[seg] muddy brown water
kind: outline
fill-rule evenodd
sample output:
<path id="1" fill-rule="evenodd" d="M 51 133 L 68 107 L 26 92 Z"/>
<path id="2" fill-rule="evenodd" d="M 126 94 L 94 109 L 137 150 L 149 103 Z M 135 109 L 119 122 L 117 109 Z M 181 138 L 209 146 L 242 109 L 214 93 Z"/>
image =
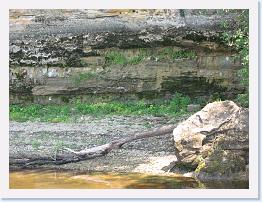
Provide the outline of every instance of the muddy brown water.
<path id="1" fill-rule="evenodd" d="M 166 176 L 158 175 L 154 175 L 134 173 L 120 173 L 86 172 L 78 172 L 55 170 L 22 170 L 18 171 L 10 171 L 9 180 L 9 185 L 10 189 L 179 189 L 202 188 L 248 188 L 248 183 L 239 181 L 232 182 L 209 182 L 204 184 L 198 181 L 193 178 L 185 177 L 177 175 L 164 175 Z"/>

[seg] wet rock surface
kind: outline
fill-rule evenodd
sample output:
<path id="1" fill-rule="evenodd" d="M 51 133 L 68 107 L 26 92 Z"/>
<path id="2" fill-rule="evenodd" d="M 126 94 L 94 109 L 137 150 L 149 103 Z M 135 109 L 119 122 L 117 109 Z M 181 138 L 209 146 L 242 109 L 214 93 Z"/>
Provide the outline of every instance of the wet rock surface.
<path id="1" fill-rule="evenodd" d="M 186 168 L 191 171 L 195 170 L 196 175 L 202 180 L 219 179 L 248 179 L 249 139 L 248 109 L 246 109 L 239 107 L 232 101 L 224 101 L 211 103 L 206 106 L 200 111 L 193 115 L 174 129 L 173 133 L 178 161 L 173 169 L 180 168 Z"/>

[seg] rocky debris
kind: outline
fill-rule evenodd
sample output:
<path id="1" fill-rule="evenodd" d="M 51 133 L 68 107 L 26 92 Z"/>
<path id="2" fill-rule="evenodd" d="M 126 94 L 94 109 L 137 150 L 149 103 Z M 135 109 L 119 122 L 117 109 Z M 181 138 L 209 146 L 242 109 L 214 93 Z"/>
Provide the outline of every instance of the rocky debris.
<path id="1" fill-rule="evenodd" d="M 180 169 L 190 171 L 194 170 L 196 175 L 203 180 L 224 178 L 222 179 L 237 178 L 248 179 L 249 136 L 248 109 L 238 107 L 233 101 L 222 101 L 220 102 L 214 102 L 207 105 L 200 111 L 196 113 L 180 124 L 174 129 L 173 133 L 175 144 L 176 153 L 178 160 L 173 170 Z"/>

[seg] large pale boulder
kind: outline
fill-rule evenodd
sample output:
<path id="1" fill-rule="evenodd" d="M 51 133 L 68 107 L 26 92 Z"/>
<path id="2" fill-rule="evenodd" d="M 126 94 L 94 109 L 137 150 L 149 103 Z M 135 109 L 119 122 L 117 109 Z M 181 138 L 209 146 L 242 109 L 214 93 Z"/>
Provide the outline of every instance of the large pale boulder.
<path id="1" fill-rule="evenodd" d="M 249 145 L 249 137 L 248 110 L 237 106 L 233 101 L 222 101 L 220 102 L 214 102 L 207 105 L 200 111 L 196 113 L 175 128 L 173 132 L 175 147 L 177 153 L 178 163 L 175 165 L 180 168 L 186 168 L 192 171 L 194 170 L 198 177 L 203 179 L 234 178 L 240 178 L 248 179 L 248 167 Z"/>

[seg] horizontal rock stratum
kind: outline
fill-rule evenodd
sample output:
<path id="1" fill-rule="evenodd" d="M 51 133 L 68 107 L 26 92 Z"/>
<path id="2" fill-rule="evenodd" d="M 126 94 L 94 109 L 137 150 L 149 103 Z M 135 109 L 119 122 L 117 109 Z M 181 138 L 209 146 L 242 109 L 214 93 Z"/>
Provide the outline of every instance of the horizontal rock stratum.
<path id="1" fill-rule="evenodd" d="M 176 92 L 180 92 L 193 96 L 208 96 L 217 92 L 223 96 L 230 97 L 242 91 L 237 73 L 242 64 L 234 57 L 237 53 L 222 45 L 221 35 L 224 31 L 237 29 L 235 21 L 237 13 L 225 12 L 218 10 L 82 10 L 24 10 L 10 10 L 10 39 L 9 43 L 10 83 L 10 94 L 11 102 L 33 101 L 42 103 L 55 102 L 64 102 L 76 97 L 86 100 L 109 100 L 123 98 L 128 99 L 167 97 Z M 226 29 L 221 26 L 225 21 L 230 25 Z"/>

